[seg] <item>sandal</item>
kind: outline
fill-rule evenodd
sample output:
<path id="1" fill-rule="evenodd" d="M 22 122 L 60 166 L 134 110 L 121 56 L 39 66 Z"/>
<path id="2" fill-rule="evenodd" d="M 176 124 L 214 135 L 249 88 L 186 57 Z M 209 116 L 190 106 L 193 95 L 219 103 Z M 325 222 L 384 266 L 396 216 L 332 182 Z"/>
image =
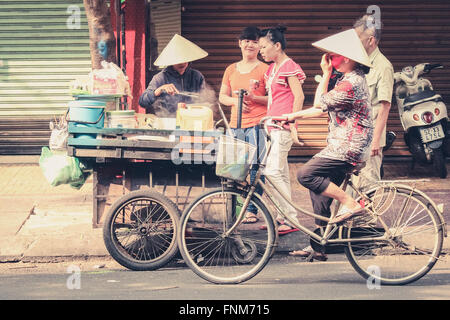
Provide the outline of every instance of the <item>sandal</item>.
<path id="1" fill-rule="evenodd" d="M 294 232 L 299 231 L 299 229 L 294 227 L 289 224 L 285 222 L 286 223 L 278 224 L 280 226 L 284 226 L 282 225 L 289 227 L 289 229 L 282 230 L 281 231 L 279 227 L 278 229 L 278 233 L 281 237 L 281 235 L 285 235 Z"/>
<path id="2" fill-rule="evenodd" d="M 289 255 L 292 256 L 307 258 L 307 261 L 313 262 L 314 258 L 315 259 L 319 261 L 327 261 L 328 258 L 326 254 L 320 253 L 313 250 L 311 246 L 307 246 L 301 250 L 297 250 L 289 252 Z"/>
<path id="3" fill-rule="evenodd" d="M 258 222 L 259 220 L 259 219 L 255 214 L 251 213 L 250 213 L 246 215 L 242 222 L 242 223 L 247 224 L 253 224 Z"/>
<path id="4" fill-rule="evenodd" d="M 276 222 L 278 227 L 284 226 L 290 227 L 288 228 L 290 229 L 281 230 L 280 232 L 279 228 L 278 229 L 278 233 L 281 237 L 281 235 L 285 235 L 294 232 L 299 231 L 299 229 L 294 227 L 289 224 L 285 222 L 280 222 L 277 220 Z M 267 230 L 267 226 L 265 225 L 264 225 L 259 228 L 262 230 Z"/>
<path id="5" fill-rule="evenodd" d="M 345 206 L 343 209 L 339 211 L 335 218 L 330 220 L 329 224 L 337 224 L 342 223 L 352 218 L 363 215 L 366 213 L 366 209 L 362 207 L 359 208 L 355 210 L 356 209 L 349 209 Z"/>

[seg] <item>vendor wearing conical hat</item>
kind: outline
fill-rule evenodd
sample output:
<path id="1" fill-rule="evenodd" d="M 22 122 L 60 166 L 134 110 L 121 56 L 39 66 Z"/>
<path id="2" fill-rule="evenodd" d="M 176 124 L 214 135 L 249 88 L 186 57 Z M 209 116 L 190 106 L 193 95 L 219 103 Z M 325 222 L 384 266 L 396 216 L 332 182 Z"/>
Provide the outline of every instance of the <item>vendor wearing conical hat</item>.
<path id="1" fill-rule="evenodd" d="M 192 99 L 188 96 L 178 94 L 187 92 L 195 93 L 201 91 L 205 86 L 205 80 L 203 75 L 197 70 L 191 68 L 190 62 L 206 57 L 208 53 L 190 41 L 179 35 L 175 34 L 156 60 L 154 65 L 165 68 L 153 77 L 148 87 L 141 96 L 139 100 L 139 104 L 146 109 L 147 113 L 152 113 L 162 117 L 175 117 L 178 103 L 181 102 L 190 103 Z"/>
<path id="2" fill-rule="evenodd" d="M 347 174 L 353 170 L 355 166 L 365 161 L 370 151 L 373 132 L 373 126 L 371 116 L 371 109 L 368 85 L 365 78 L 365 73 L 369 71 L 371 66 L 366 52 L 354 28 L 313 43 L 314 46 L 326 52 L 322 57 L 321 66 L 323 73 L 322 79 L 317 88 L 313 107 L 294 113 L 285 115 L 289 120 L 322 116 L 327 113 L 330 117 L 327 141 L 327 146 L 300 168 L 297 177 L 300 183 L 310 190 L 311 199 L 315 213 L 327 218 L 331 217 L 330 206 L 333 199 L 338 200 L 341 204 L 341 209 L 336 217 L 332 219 L 332 223 L 339 223 L 358 215 L 365 213 L 365 209 L 339 187 Z M 328 83 L 333 67 L 344 75 L 338 80 L 334 89 L 328 92 Z M 305 249 L 292 252 L 292 255 L 304 256 L 312 253 L 318 256 L 324 253 L 313 253 L 310 247 Z M 327 223 L 317 218 L 316 225 L 323 225 Z"/>

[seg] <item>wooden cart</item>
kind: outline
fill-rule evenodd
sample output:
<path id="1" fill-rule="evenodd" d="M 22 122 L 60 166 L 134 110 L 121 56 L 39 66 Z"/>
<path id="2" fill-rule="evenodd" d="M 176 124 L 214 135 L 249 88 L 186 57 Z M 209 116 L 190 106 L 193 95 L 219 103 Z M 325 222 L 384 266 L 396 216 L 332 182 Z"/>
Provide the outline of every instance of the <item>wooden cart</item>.
<path id="1" fill-rule="evenodd" d="M 117 128 L 96 128 L 69 123 L 68 155 L 76 157 L 92 166 L 93 172 L 93 228 L 102 227 L 104 215 L 115 199 L 131 191 L 148 188 L 160 192 L 173 201 L 181 212 L 194 197 L 210 188 L 220 186 L 220 180 L 215 174 L 215 152 L 218 138 L 224 131 L 204 131 L 200 132 L 179 130 L 161 130 Z M 86 134 L 96 135 L 97 139 L 85 137 Z M 83 137 L 77 137 L 82 133 Z"/>

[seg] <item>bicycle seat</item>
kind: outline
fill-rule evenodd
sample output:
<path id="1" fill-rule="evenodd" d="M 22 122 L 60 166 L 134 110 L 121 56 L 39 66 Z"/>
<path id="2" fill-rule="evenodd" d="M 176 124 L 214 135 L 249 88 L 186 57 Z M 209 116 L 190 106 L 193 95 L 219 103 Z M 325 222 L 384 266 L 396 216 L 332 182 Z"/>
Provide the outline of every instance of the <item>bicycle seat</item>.
<path id="1" fill-rule="evenodd" d="M 366 166 L 366 162 L 361 162 L 354 166 L 354 167 L 351 172 L 351 174 L 358 175 L 362 169 Z"/>

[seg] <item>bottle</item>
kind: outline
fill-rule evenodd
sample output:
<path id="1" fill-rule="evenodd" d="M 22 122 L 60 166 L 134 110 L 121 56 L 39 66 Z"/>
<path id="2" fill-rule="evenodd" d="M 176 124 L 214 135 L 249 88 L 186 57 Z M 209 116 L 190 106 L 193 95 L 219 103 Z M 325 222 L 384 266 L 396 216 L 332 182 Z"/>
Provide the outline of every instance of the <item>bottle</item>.
<path id="1" fill-rule="evenodd" d="M 179 102 L 177 106 L 176 119 L 176 129 L 180 129 L 180 125 L 181 121 L 180 117 L 181 109 L 182 108 L 186 109 L 187 108 L 186 103 L 180 102 Z"/>

